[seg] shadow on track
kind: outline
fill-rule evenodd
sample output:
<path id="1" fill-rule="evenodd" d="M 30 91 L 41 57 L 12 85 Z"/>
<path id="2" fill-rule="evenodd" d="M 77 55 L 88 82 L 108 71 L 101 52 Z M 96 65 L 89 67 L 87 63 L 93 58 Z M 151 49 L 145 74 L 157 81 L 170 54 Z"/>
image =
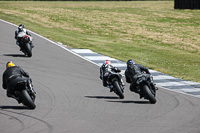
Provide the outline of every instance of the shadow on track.
<path id="1" fill-rule="evenodd" d="M 28 110 L 26 109 L 31 110 L 27 107 L 23 106 L 0 106 L 0 109 L 10 109 L 23 110 L 25 109 Z"/>
<path id="2" fill-rule="evenodd" d="M 126 100 L 128 101 L 106 101 L 109 102 L 122 103 L 129 103 L 142 104 L 152 104 L 148 101 L 130 101 Z"/>
<path id="3" fill-rule="evenodd" d="M 119 97 L 113 96 L 86 96 L 84 97 L 90 98 L 101 99 L 119 99 L 119 101 L 109 101 L 107 100 L 107 102 L 120 103 L 126 103 L 129 104 L 127 103 L 141 104 L 152 104 L 148 101 L 136 101 L 128 100 L 122 101 Z"/>
<path id="4" fill-rule="evenodd" d="M 6 56 L 19 57 L 28 57 L 26 55 L 22 54 L 4 54 L 2 55 Z"/>
<path id="5" fill-rule="evenodd" d="M 103 99 L 119 99 L 119 97 L 113 96 L 86 96 L 84 97 L 90 98 Z"/>

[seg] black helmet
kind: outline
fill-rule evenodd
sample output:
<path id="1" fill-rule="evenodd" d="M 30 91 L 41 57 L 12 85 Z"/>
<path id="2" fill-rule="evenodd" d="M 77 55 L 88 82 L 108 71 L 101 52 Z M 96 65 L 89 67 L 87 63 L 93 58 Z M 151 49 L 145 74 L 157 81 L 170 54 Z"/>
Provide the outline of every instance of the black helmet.
<path id="1" fill-rule="evenodd" d="M 134 64 L 136 63 L 134 61 L 130 59 L 130 60 L 127 61 L 127 68 L 130 69 L 133 65 Z"/>
<path id="2" fill-rule="evenodd" d="M 24 26 L 25 25 L 21 24 L 17 27 L 21 27 L 24 28 Z"/>

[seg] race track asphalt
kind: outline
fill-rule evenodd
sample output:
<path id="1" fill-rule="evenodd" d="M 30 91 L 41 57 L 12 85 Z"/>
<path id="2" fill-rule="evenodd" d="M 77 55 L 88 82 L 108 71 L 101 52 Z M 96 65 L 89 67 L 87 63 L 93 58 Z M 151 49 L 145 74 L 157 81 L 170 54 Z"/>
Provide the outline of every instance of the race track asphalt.
<path id="1" fill-rule="evenodd" d="M 138 95 L 129 91 L 129 85 L 125 84 L 125 99 L 119 99 L 114 93 L 110 93 L 108 89 L 103 87 L 100 79 L 99 78 L 99 67 L 57 46 L 49 41 L 34 34 L 32 34 L 35 47 L 33 50 L 33 56 L 30 58 L 24 56 L 22 52 L 19 51 L 19 47 L 15 44 L 14 33 L 16 26 L 0 21 L 0 75 L 2 75 L 5 69 L 6 62 L 12 60 L 16 65 L 20 66 L 29 73 L 33 81 L 34 87 L 37 93 L 36 102 L 36 110 L 30 110 L 19 104 L 14 99 L 8 98 L 7 99 L 5 90 L 1 87 L 0 96 L 0 133 L 148 133 L 200 133 L 200 99 L 192 96 L 170 91 L 160 88 L 157 92 L 157 104 L 150 104 L 147 100 L 139 99 Z M 0 84 L 2 84 L 2 77 L 0 80 Z"/>

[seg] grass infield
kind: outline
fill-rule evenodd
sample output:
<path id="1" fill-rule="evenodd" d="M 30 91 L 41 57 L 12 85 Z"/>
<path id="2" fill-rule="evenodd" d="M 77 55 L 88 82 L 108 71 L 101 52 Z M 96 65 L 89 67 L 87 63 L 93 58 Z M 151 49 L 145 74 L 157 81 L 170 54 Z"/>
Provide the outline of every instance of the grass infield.
<path id="1" fill-rule="evenodd" d="M 197 82 L 200 82 L 200 14 L 200 10 L 174 10 L 174 1 L 147 1 L 105 2 L 107 1 L 89 2 L 83 1 L 77 2 L 67 1 L 63 2 L 59 1 L 59 2 L 19 1 L 0 1 L 0 18 L 18 25 L 22 23 L 24 24 L 26 28 L 57 42 L 61 42 L 71 48 L 87 48 L 99 53 L 127 62 L 128 59 L 132 59 L 137 63 L 139 63 L 149 68 L 165 73 L 174 77 Z"/>

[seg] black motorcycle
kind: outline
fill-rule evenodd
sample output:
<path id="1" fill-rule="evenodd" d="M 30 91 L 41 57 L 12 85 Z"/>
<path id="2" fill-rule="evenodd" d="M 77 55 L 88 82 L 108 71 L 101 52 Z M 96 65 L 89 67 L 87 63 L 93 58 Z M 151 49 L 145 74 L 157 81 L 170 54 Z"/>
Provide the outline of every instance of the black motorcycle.
<path id="1" fill-rule="evenodd" d="M 20 38 L 20 45 L 19 43 L 22 52 L 29 57 L 33 56 L 32 55 L 32 48 L 30 43 L 32 42 L 32 37 L 28 35 L 24 34 L 26 33 L 21 32 L 20 34 L 19 32 L 18 38 Z"/>
<path id="2" fill-rule="evenodd" d="M 155 104 L 157 101 L 155 97 L 156 96 L 156 92 L 157 88 L 154 87 L 153 76 L 149 74 L 142 74 L 138 76 L 136 82 L 136 89 L 139 94 L 140 94 L 140 98 L 148 99 L 151 102 L 149 103 Z"/>
<path id="3" fill-rule="evenodd" d="M 108 76 L 107 78 L 107 81 L 106 81 L 108 85 L 108 86 L 111 90 L 112 91 L 117 94 L 120 98 L 121 99 L 125 98 L 124 97 L 124 93 L 123 95 L 124 89 L 124 85 L 122 79 L 122 75 L 120 73 L 116 73 L 112 71 L 109 71 L 104 74 Z"/>
<path id="4" fill-rule="evenodd" d="M 15 82 L 17 82 L 14 88 L 14 94 L 13 98 L 17 100 L 18 102 L 23 104 L 31 109 L 35 109 L 36 107 L 35 103 L 36 93 L 33 88 L 33 86 L 31 80 L 32 79 L 23 79 L 23 81 L 21 77 L 19 80 L 15 80 Z"/>

